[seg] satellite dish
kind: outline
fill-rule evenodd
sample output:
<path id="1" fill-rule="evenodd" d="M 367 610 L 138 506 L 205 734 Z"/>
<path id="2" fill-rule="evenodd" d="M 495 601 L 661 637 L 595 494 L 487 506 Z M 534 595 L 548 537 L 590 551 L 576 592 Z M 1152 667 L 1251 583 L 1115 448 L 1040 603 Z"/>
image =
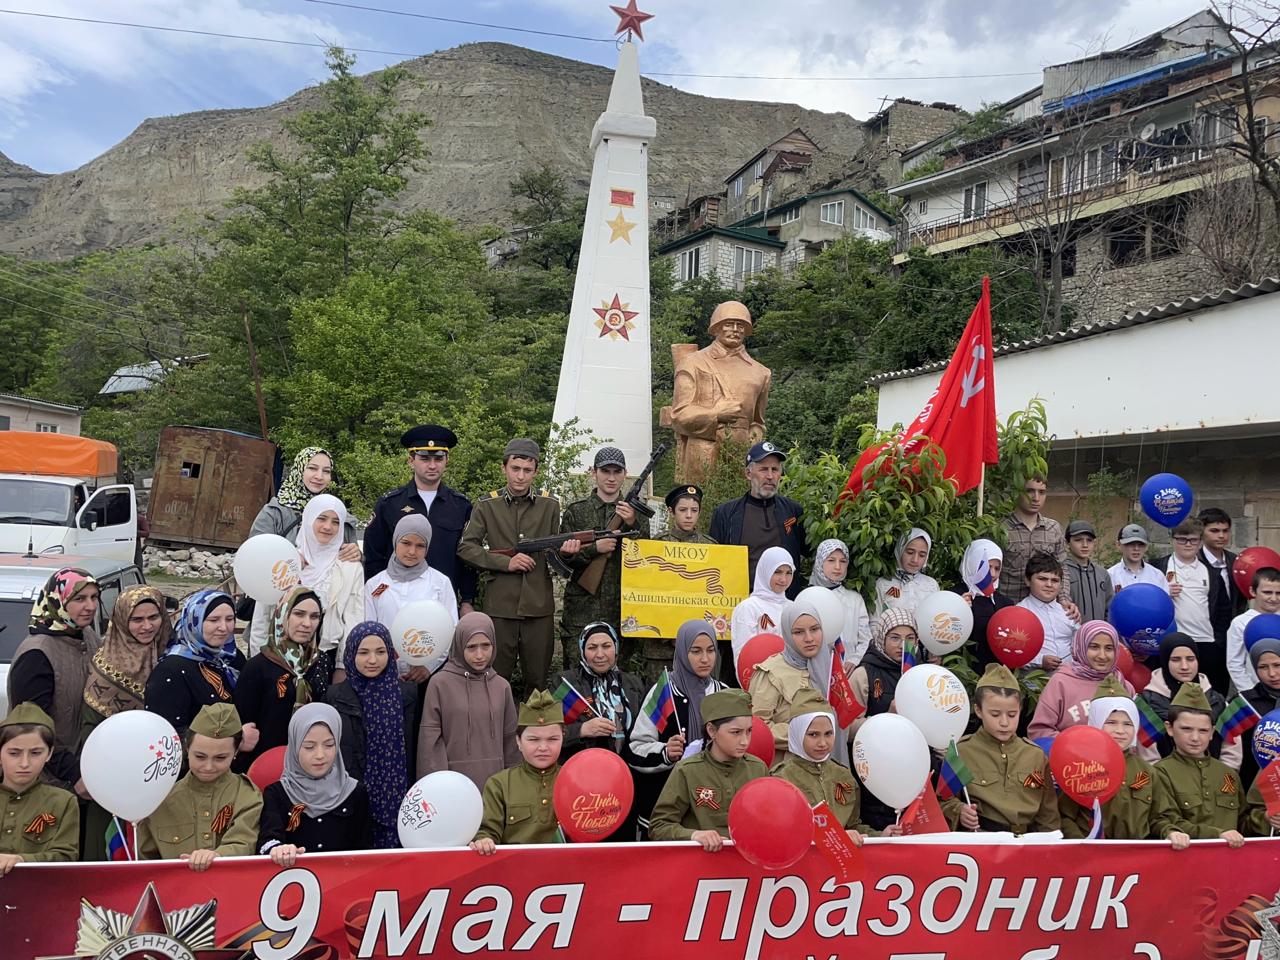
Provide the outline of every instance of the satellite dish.
<path id="1" fill-rule="evenodd" d="M 1156 134 L 1156 125 L 1152 122 L 1148 122 L 1142 129 L 1139 134 L 1139 139 L 1143 141 L 1148 141 Z"/>

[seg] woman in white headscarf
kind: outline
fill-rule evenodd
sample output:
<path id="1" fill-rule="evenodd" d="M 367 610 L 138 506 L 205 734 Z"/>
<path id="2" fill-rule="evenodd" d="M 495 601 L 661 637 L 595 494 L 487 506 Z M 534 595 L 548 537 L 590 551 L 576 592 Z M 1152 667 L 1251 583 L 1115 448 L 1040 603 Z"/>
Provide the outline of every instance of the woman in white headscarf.
<path id="1" fill-rule="evenodd" d="M 932 544 L 931 536 L 922 528 L 913 527 L 910 531 L 899 538 L 894 551 L 896 570 L 892 577 L 876 579 L 875 615 L 879 616 L 889 608 L 902 609 L 912 614 L 923 597 L 940 590 L 937 581 L 923 572 L 927 565 Z"/>
<path id="2" fill-rule="evenodd" d="M 757 561 L 753 592 L 735 607 L 731 618 L 730 631 L 733 662 L 735 673 L 740 652 L 749 640 L 762 633 L 779 633 L 783 610 L 788 601 L 786 593 L 795 575 L 795 561 L 784 548 L 775 546 L 765 550 Z"/>
<path id="3" fill-rule="evenodd" d="M 847 545 L 838 539 L 828 539 L 819 544 L 815 552 L 814 566 L 809 580 L 810 586 L 818 586 L 831 590 L 840 602 L 844 611 L 844 627 L 841 633 L 844 649 L 845 663 L 855 665 L 860 662 L 871 641 L 870 619 L 865 601 L 860 594 L 843 585 L 849 569 L 850 555 Z"/>

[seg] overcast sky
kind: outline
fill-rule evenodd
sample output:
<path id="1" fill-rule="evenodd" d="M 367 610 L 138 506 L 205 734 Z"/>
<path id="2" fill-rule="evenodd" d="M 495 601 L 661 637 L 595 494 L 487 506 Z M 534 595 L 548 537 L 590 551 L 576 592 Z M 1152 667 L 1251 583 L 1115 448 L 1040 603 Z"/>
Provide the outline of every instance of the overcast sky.
<path id="1" fill-rule="evenodd" d="M 1205 7 L 1203 0 L 900 0 L 872 5 L 862 0 L 648 0 L 639 6 L 656 16 L 646 24 L 640 64 L 647 75 L 690 91 L 732 98 L 786 101 L 864 118 L 877 110 L 883 96 L 954 102 L 967 108 L 1006 98 L 1037 84 L 1042 67 L 1139 38 Z M 271 103 L 324 78 L 322 49 L 0 14 L 0 153 L 47 173 L 74 169 L 116 144 L 147 117 Z M 306 0 L 11 0 L 10 9 L 308 42 L 333 42 L 387 52 L 358 54 L 361 72 L 472 41 L 502 41 L 592 63 L 612 65 L 617 54 L 609 39 L 617 23 L 606 0 L 350 0 L 355 4 L 567 34 L 587 39 L 538 35 L 391 15 Z M 786 79 L 679 77 L 670 74 L 752 75 Z"/>

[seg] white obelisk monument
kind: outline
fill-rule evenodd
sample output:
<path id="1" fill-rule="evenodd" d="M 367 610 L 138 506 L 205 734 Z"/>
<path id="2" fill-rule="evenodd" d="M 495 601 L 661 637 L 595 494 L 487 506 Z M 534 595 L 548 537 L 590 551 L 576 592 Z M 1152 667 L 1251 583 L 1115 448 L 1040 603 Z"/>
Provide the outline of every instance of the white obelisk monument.
<path id="1" fill-rule="evenodd" d="M 651 373 L 647 167 L 649 143 L 656 132 L 656 121 L 644 114 L 636 45 L 630 37 L 640 26 L 634 0 L 625 8 L 616 8 L 629 35 L 622 44 L 606 110 L 598 119 L 590 136 L 594 159 L 581 248 L 553 416 L 557 428 L 576 417 L 580 428 L 591 429 L 600 443 L 607 439 L 624 451 L 629 474 L 637 474 L 649 458 L 652 444 L 653 391 Z M 583 452 L 582 469 L 590 467 L 594 449 Z"/>

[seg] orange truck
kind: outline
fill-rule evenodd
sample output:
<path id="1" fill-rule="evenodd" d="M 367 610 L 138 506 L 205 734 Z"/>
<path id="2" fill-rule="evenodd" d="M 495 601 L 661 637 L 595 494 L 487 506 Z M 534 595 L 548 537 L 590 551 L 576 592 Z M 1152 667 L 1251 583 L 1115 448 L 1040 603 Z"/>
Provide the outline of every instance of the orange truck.
<path id="1" fill-rule="evenodd" d="M 133 561 L 138 546 L 138 514 L 135 487 L 117 482 L 118 450 L 110 443 L 85 437 L 21 431 L 0 431 L 0 553 L 69 554 Z"/>

